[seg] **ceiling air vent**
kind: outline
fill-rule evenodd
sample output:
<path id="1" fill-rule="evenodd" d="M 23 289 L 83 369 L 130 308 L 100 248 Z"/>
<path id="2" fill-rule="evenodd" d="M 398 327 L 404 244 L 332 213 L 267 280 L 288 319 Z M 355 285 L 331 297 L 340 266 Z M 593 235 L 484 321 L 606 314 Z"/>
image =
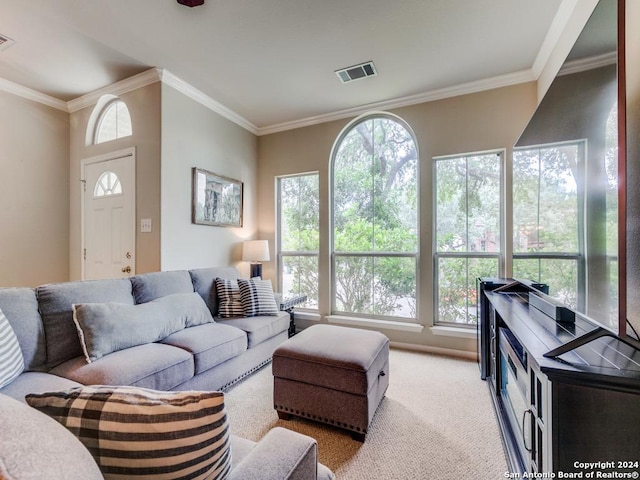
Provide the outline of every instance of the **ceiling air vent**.
<path id="1" fill-rule="evenodd" d="M 375 67 L 372 61 L 371 61 L 345 68 L 335 71 L 336 74 L 344 84 L 352 81 L 377 75 Z"/>
<path id="2" fill-rule="evenodd" d="M 14 42 L 11 38 L 5 36 L 0 34 L 0 51 L 1 51 L 11 46 Z"/>

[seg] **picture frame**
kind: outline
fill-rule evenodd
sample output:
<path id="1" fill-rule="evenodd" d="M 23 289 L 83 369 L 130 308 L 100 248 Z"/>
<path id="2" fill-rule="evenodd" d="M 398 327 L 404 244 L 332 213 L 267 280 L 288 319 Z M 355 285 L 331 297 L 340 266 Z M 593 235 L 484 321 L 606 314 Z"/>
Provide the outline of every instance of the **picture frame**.
<path id="1" fill-rule="evenodd" d="M 194 166 L 192 172 L 192 224 L 229 227 L 242 227 L 243 219 L 243 182 L 208 171 Z"/>

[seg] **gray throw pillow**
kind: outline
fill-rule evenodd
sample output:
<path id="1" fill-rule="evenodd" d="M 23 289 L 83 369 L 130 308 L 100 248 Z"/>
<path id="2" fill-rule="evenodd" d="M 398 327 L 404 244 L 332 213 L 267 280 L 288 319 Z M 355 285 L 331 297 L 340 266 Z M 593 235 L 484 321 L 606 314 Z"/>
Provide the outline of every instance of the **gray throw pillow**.
<path id="1" fill-rule="evenodd" d="M 188 327 L 213 322 L 213 318 L 202 298 L 196 292 L 190 293 L 168 295 L 146 303 L 135 305 L 115 303 L 89 303 L 73 305 L 73 317 L 84 353 L 88 363 L 96 360 L 107 354 L 124 349 L 161 340 L 173 333 Z"/>

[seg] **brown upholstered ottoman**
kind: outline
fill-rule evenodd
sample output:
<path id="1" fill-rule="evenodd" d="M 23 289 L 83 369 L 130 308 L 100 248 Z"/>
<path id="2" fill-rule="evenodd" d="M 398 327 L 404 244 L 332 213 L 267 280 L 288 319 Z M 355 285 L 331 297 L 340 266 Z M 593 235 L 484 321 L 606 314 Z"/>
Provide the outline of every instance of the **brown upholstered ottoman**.
<path id="1" fill-rule="evenodd" d="M 389 383 L 389 339 L 379 332 L 328 325 L 314 325 L 282 343 L 274 352 L 272 367 L 274 379 L 274 407 L 281 419 L 287 420 L 293 415 L 312 419 L 349 430 L 354 438 L 363 442 L 369 425 Z"/>

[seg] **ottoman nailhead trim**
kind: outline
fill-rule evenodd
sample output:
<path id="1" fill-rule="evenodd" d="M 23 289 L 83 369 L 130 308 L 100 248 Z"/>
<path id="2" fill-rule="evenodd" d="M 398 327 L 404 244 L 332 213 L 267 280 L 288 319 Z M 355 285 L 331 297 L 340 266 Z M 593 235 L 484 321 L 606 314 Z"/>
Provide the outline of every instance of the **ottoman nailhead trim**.
<path id="1" fill-rule="evenodd" d="M 278 405 L 274 405 L 274 409 L 280 411 L 294 415 L 307 418 L 339 427 L 349 430 L 358 432 L 366 434 L 368 431 L 365 429 L 344 423 L 310 414 L 306 412 L 297 410 L 284 406 Z"/>

